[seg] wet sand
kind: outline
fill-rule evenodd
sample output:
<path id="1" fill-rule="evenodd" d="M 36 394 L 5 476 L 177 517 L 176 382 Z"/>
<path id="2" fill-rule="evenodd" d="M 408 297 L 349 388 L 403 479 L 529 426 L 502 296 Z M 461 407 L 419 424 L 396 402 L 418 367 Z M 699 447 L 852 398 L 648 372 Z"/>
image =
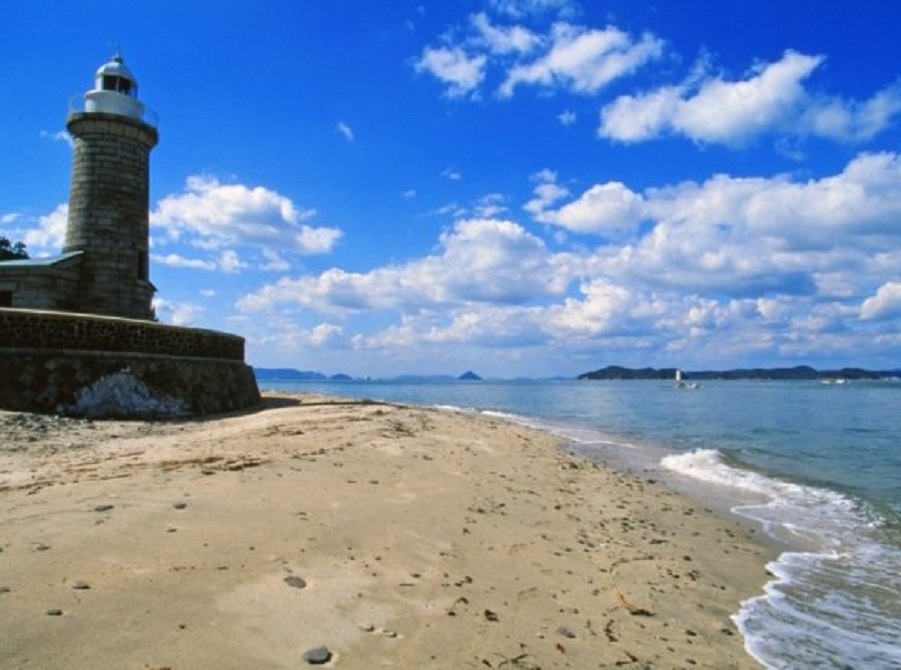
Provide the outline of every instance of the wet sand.
<path id="1" fill-rule="evenodd" d="M 0 411 L 0 668 L 271 669 L 311 667 L 362 668 L 757 668 L 731 619 L 742 599 L 761 592 L 769 552 L 748 528 L 648 479 L 607 470 L 562 452 L 558 438 L 490 417 L 321 396 L 269 394 L 260 412 L 186 422 L 89 422 Z"/>

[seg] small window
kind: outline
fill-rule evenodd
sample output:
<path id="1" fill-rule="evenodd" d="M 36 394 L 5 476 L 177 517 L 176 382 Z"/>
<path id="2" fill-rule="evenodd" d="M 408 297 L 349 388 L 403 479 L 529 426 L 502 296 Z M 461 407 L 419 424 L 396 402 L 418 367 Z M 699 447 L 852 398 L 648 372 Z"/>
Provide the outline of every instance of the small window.
<path id="1" fill-rule="evenodd" d="M 119 78 L 118 83 L 118 91 L 124 94 L 129 95 L 131 91 L 131 81 L 127 79 L 123 78 Z"/>
<path id="2" fill-rule="evenodd" d="M 118 77 L 111 75 L 104 75 L 102 79 L 102 89 L 105 90 L 115 91 L 117 88 L 117 81 Z"/>
<path id="3" fill-rule="evenodd" d="M 0 307 L 12 307 L 12 299 L 13 295 L 12 291 L 0 291 Z"/>

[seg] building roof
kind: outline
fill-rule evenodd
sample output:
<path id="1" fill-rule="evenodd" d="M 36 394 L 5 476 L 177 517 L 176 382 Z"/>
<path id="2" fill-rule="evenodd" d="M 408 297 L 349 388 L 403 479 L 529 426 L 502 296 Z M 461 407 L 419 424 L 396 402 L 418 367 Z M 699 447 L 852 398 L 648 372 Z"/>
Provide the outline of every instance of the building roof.
<path id="1" fill-rule="evenodd" d="M 84 252 L 80 250 L 58 255 L 33 259 L 11 260 L 0 261 L 0 268 L 13 268 L 24 269 L 30 267 L 49 267 L 68 260 L 81 256 Z"/>

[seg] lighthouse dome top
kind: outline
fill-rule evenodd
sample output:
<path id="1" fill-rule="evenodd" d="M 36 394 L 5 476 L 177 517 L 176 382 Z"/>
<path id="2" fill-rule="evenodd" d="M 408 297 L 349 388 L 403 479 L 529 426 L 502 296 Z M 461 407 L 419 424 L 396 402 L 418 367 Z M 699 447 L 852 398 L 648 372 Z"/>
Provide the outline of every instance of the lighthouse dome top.
<path id="1" fill-rule="evenodd" d="M 118 53 L 98 69 L 95 75 L 95 90 L 112 90 L 133 97 L 137 97 L 138 82 L 129 68 L 125 65 L 122 57 Z"/>

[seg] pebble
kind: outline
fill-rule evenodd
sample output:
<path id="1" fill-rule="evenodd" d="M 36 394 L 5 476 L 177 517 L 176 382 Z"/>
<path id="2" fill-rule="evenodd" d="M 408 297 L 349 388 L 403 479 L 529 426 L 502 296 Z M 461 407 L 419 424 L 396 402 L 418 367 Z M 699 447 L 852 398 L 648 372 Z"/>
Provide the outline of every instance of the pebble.
<path id="1" fill-rule="evenodd" d="M 178 510 L 182 510 L 186 508 L 187 507 L 187 503 L 183 502 L 177 502 L 173 504 L 173 508 Z"/>
<path id="2" fill-rule="evenodd" d="M 92 588 L 88 583 L 81 581 L 77 581 L 73 583 L 71 588 L 77 590 L 88 590 Z"/>
<path id="3" fill-rule="evenodd" d="M 105 512 L 114 509 L 114 505 L 110 504 L 103 504 L 96 506 L 94 509 L 95 512 Z"/>
<path id="4" fill-rule="evenodd" d="M 555 632 L 560 635 L 569 639 L 573 639 L 576 638 L 576 634 L 572 630 L 565 626 L 559 626 Z"/>
<path id="5" fill-rule="evenodd" d="M 7 586 L 0 586 L 0 594 L 9 593 L 11 592 L 11 588 Z"/>
<path id="6" fill-rule="evenodd" d="M 331 651 L 325 646 L 321 646 L 309 650 L 303 654 L 303 658 L 309 665 L 321 665 L 329 662 L 332 657 Z"/>
<path id="7" fill-rule="evenodd" d="M 304 579 L 300 577 L 295 575 L 291 575 L 284 578 L 284 582 L 289 586 L 300 589 L 306 588 L 306 583 Z"/>
<path id="8" fill-rule="evenodd" d="M 64 613 L 61 609 L 55 608 L 51 608 L 53 609 L 48 609 L 46 613 L 49 616 L 60 616 Z"/>

